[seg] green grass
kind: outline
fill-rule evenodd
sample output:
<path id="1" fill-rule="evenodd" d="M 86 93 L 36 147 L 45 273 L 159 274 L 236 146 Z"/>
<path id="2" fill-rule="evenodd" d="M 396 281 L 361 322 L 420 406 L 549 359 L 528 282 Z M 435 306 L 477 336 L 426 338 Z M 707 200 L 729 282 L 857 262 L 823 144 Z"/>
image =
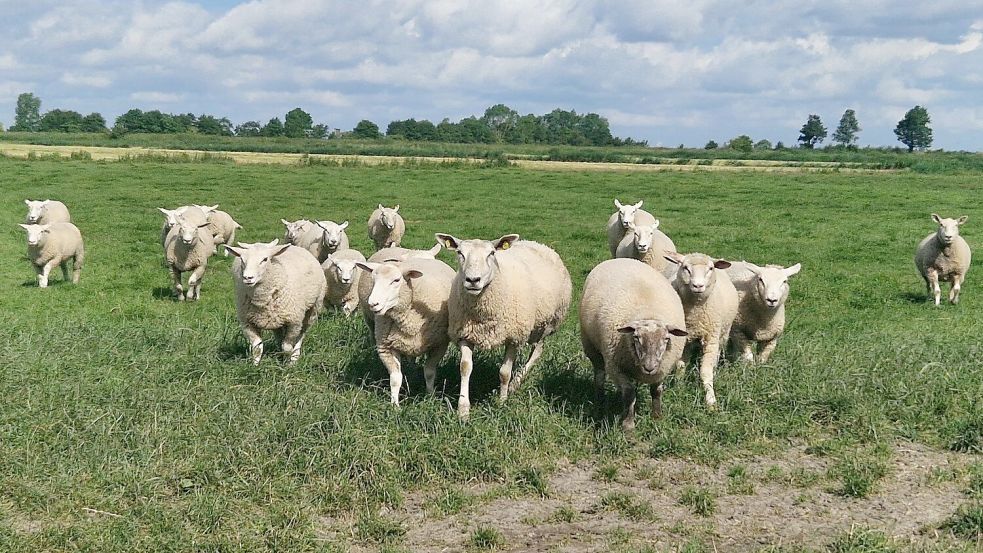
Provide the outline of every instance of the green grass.
<path id="1" fill-rule="evenodd" d="M 500 549 L 505 546 L 505 537 L 497 530 L 490 527 L 482 526 L 473 531 L 470 538 L 470 549 L 475 550 L 491 550 Z"/>
<path id="2" fill-rule="evenodd" d="M 0 159 L 0 219 L 7 222 L 0 239 L 0 310 L 0 395 L 0 551 L 278 550 L 313 551 L 344 545 L 347 535 L 369 543 L 398 544 L 406 527 L 391 515 L 363 515 L 401 508 L 410 493 L 432 494 L 485 482 L 535 495 L 553 494 L 548 477 L 560 458 L 617 467 L 642 457 L 681 457 L 714 466 L 734 463 L 740 454 L 784 451 L 793 440 L 835 455 L 911 440 L 942 449 L 979 451 L 983 375 L 978 348 L 983 309 L 979 266 L 970 272 L 959 306 L 930 307 L 910 258 L 916 243 L 933 229 L 928 212 L 970 215 L 962 233 L 972 245 L 982 237 L 979 178 L 910 174 L 549 173 L 490 167 L 281 167 L 137 160 L 123 163 Z M 494 400 L 501 351 L 478 355 L 472 382 L 472 420 L 462 425 L 451 408 L 460 385 L 453 354 L 438 370 L 437 397 L 425 397 L 419 367 L 407 366 L 410 394 L 399 411 L 389 408 L 386 373 L 370 348 L 362 321 L 327 313 L 309 333 L 299 364 L 289 368 L 273 356 L 252 367 L 235 318 L 229 258 L 212 258 L 198 303 L 179 304 L 170 299 L 169 280 L 160 262 L 158 206 L 217 202 L 245 226 L 238 239 L 252 241 L 282 236 L 281 217 L 349 219 L 353 247 L 368 249 L 363 223 L 376 203 L 401 203 L 409 247 L 430 247 L 435 231 L 490 238 L 514 231 L 554 246 L 569 266 L 577 294 L 590 267 L 607 257 L 603 227 L 614 199 L 643 198 L 682 251 L 698 250 L 733 259 L 804 265 L 792 282 L 788 330 L 771 363 L 761 368 L 722 364 L 717 376 L 718 413 L 707 412 L 694 374 L 671 378 L 664 399 L 665 418 L 655 423 L 647 417 L 647 394 L 640 393 L 639 426 L 631 439 L 617 429 L 615 400 L 606 418 L 593 419 L 590 365 L 580 351 L 574 308 L 524 387 L 503 405 Z M 49 198 L 65 200 L 86 239 L 87 261 L 80 284 L 37 289 L 24 253 L 23 198 Z M 341 538 L 321 538 L 327 520 L 351 527 Z M 466 507 L 450 497 L 446 513 Z"/>
<path id="3" fill-rule="evenodd" d="M 707 517 L 713 514 L 716 508 L 715 495 L 709 488 L 688 486 L 683 489 L 679 499 L 679 504 L 689 507 L 694 514 L 703 517 Z"/>
<path id="4" fill-rule="evenodd" d="M 658 518 L 651 504 L 643 499 L 629 492 L 608 492 L 601 499 L 601 507 L 607 510 L 617 512 L 622 516 L 631 520 L 636 521 L 649 522 L 657 520 Z"/>

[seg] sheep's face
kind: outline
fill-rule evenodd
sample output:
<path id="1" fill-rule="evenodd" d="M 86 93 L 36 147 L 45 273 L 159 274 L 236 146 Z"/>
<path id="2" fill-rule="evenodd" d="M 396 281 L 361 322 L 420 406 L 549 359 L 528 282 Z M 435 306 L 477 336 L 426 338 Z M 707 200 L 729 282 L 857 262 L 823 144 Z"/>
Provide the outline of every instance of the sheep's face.
<path id="1" fill-rule="evenodd" d="M 676 278 L 684 285 L 685 289 L 695 295 L 700 296 L 712 290 L 716 277 L 716 269 L 727 269 L 731 264 L 726 260 L 715 260 L 703 254 L 695 253 L 683 256 L 671 251 L 665 256 L 667 260 L 680 265 Z"/>
<path id="2" fill-rule="evenodd" d="M 255 286 L 262 282 L 273 259 L 291 247 L 289 244 L 283 245 L 278 245 L 276 240 L 269 244 L 255 244 L 248 247 L 239 247 L 225 246 L 230 253 L 238 258 L 239 267 L 233 269 L 240 269 L 241 280 L 244 285 L 251 287 Z"/>
<path id="3" fill-rule="evenodd" d="M 626 335 L 631 341 L 631 349 L 636 365 L 644 374 L 649 375 L 655 374 L 660 370 L 663 358 L 671 345 L 671 337 L 676 336 L 686 336 L 687 334 L 685 330 L 663 324 L 661 321 L 650 319 L 633 321 L 617 330 Z"/>
<path id="4" fill-rule="evenodd" d="M 186 209 L 186 207 L 183 207 L 172 210 L 168 210 L 163 208 L 158 208 L 165 217 L 165 226 L 168 230 L 178 223 L 178 218 Z"/>
<path id="5" fill-rule="evenodd" d="M 349 225 L 348 221 L 338 224 L 331 221 L 317 221 L 316 223 L 322 231 L 322 242 L 331 249 L 338 249 L 342 239 L 345 235 L 345 230 Z"/>
<path id="6" fill-rule="evenodd" d="M 399 304 L 400 295 L 403 287 L 412 279 L 422 276 L 422 272 L 414 270 L 402 271 L 398 265 L 393 263 L 379 263 L 357 262 L 356 266 L 370 273 L 373 283 L 372 290 L 366 301 L 367 306 L 374 314 L 383 316 Z"/>
<path id="7" fill-rule="evenodd" d="M 637 226 L 632 225 L 634 234 L 634 244 L 637 251 L 641 254 L 645 254 L 653 247 L 654 237 L 659 224 L 657 220 L 654 224 Z"/>
<path id="8" fill-rule="evenodd" d="M 357 268 L 355 260 L 343 259 L 336 259 L 329 255 L 325 263 L 329 271 L 333 271 L 336 280 L 341 283 L 347 285 L 351 285 L 354 281 Z"/>
<path id="9" fill-rule="evenodd" d="M 30 200 L 24 200 L 28 210 L 26 220 L 28 224 L 37 224 L 44 213 L 44 209 L 49 200 L 34 201 Z"/>
<path id="10" fill-rule="evenodd" d="M 286 226 L 285 239 L 289 242 L 293 244 L 296 240 L 304 231 L 310 223 L 310 221 L 302 219 L 297 221 L 291 222 L 281 218 L 281 222 Z"/>
<path id="11" fill-rule="evenodd" d="M 181 242 L 189 246 L 195 244 L 198 240 L 199 229 L 207 227 L 208 223 L 200 225 L 195 225 L 178 215 L 176 224 L 178 228 L 178 232 Z"/>
<path id="12" fill-rule="evenodd" d="M 497 254 L 510 248 L 519 239 L 519 235 L 513 234 L 503 236 L 496 241 L 476 240 L 460 240 L 450 235 L 438 233 L 435 238 L 446 248 L 457 252 L 460 267 L 459 272 L 462 276 L 462 285 L 465 292 L 472 295 L 479 295 L 487 288 L 498 274 L 498 263 Z"/>
<path id="13" fill-rule="evenodd" d="M 379 204 L 378 208 L 381 212 L 380 217 L 383 224 L 386 228 L 391 230 L 395 227 L 400 205 L 397 205 L 393 208 L 387 208 Z"/>
<path id="14" fill-rule="evenodd" d="M 941 243 L 945 245 L 950 245 L 959 235 L 959 226 L 965 223 L 968 217 L 964 216 L 957 219 L 946 218 L 942 218 L 938 215 L 933 213 L 932 218 L 939 226 L 937 233 L 938 238 Z"/>
<path id="15" fill-rule="evenodd" d="M 19 225 L 27 231 L 27 242 L 30 247 L 37 247 L 43 243 L 47 234 L 49 233 L 50 225 L 24 224 Z"/>
<path id="16" fill-rule="evenodd" d="M 624 229 L 629 229 L 634 223 L 636 214 L 643 204 L 643 200 L 633 205 L 622 205 L 619 200 L 615 199 L 614 203 L 619 212 L 619 221 Z"/>
<path id="17" fill-rule="evenodd" d="M 788 279 L 800 271 L 802 265 L 798 264 L 785 268 L 778 266 L 759 267 L 748 263 L 749 268 L 756 276 L 756 292 L 762 304 L 771 309 L 776 309 L 785 304 L 789 291 Z"/>

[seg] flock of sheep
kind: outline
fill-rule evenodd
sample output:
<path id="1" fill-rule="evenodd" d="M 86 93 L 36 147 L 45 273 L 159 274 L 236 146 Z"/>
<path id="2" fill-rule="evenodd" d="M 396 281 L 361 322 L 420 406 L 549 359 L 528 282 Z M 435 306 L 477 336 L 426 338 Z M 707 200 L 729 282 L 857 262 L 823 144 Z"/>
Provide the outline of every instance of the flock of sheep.
<path id="1" fill-rule="evenodd" d="M 160 238 L 177 300 L 198 300 L 208 258 L 222 245 L 225 255 L 235 255 L 232 269 L 237 315 L 254 363 L 259 364 L 263 354 L 262 331 L 274 331 L 290 364 L 298 360 L 306 333 L 324 307 L 335 307 L 348 316 L 358 309 L 369 326 L 381 361 L 390 374 L 391 403 L 398 405 L 402 381 L 401 359 L 427 357 L 423 368 L 428 392 L 433 393 L 436 369 L 452 342 L 459 347 L 461 382 L 457 413 L 464 419 L 470 414 L 469 384 L 474 351 L 505 347 L 505 358 L 499 370 L 501 400 L 516 389 L 542 354 L 544 341 L 565 319 L 571 302 L 572 280 L 561 258 L 550 247 L 509 234 L 495 240 L 463 239 L 437 232 L 437 245 L 426 251 L 400 247 L 406 226 L 397 206 L 388 209 L 380 204 L 368 219 L 368 234 L 377 249 L 369 258 L 349 247 L 348 222 L 285 220 L 285 245 L 277 241 L 233 244 L 239 223 L 216 206 L 189 205 L 170 210 L 159 208 L 165 219 Z M 699 371 L 708 407 L 715 406 L 714 372 L 729 343 L 740 358 L 749 363 L 767 361 L 783 332 L 790 277 L 801 271 L 798 263 L 789 267 L 725 261 L 699 253 L 679 254 L 672 240 L 659 230 L 659 222 L 638 203 L 626 206 L 615 200 L 616 211 L 607 222 L 610 259 L 597 264 L 585 280 L 579 315 L 582 346 L 593 367 L 599 407 L 607 377 L 617 385 L 623 402 L 622 427 L 634 428 L 636 384 L 649 384 L 653 416 L 660 417 L 663 382 L 671 370 L 685 367 L 697 349 L 701 352 Z M 67 281 L 69 260 L 74 262 L 72 282 L 78 283 L 84 260 L 82 236 L 61 201 L 27 201 L 28 257 L 37 272 L 38 285 L 46 288 L 50 271 L 59 264 Z M 971 262 L 970 248 L 958 231 L 967 218 L 947 219 L 931 214 L 939 229 L 919 243 L 914 260 L 937 306 L 941 299 L 940 281 L 951 283 L 949 302 L 958 303 L 960 289 Z M 457 253 L 458 271 L 435 257 L 442 247 Z M 513 371 L 520 347 L 533 346 L 521 370 Z M 190 271 L 185 291 L 182 274 Z"/>

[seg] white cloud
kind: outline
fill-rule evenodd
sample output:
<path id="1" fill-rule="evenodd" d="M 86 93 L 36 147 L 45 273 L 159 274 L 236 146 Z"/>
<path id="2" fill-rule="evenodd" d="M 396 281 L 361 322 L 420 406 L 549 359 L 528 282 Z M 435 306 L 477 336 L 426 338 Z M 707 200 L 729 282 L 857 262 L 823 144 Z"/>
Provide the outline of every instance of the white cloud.
<path id="1" fill-rule="evenodd" d="M 64 73 L 61 78 L 61 82 L 71 86 L 78 86 L 98 88 L 104 88 L 113 83 L 112 79 L 104 75 L 69 73 Z"/>
<path id="2" fill-rule="evenodd" d="M 129 95 L 129 99 L 134 101 L 148 103 L 176 103 L 181 101 L 185 98 L 185 94 L 154 91 L 140 91 L 138 92 L 134 92 Z"/>
<path id="3" fill-rule="evenodd" d="M 9 53 L 4 54 L 0 54 L 0 70 L 11 70 L 16 69 L 18 65 L 15 57 Z"/>
<path id="4" fill-rule="evenodd" d="M 319 106 L 340 107 L 346 107 L 350 105 L 349 100 L 344 96 L 335 92 L 316 90 L 286 91 L 251 90 L 243 93 L 242 97 L 248 102 L 255 103 L 269 103 L 285 105 L 289 104 L 308 103 L 315 104 Z"/>

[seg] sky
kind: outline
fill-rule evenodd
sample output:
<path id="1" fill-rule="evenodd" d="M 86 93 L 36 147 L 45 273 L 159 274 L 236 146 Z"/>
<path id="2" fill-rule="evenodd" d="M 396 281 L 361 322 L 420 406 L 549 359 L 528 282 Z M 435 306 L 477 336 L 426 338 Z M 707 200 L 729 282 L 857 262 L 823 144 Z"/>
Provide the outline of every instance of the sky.
<path id="1" fill-rule="evenodd" d="M 236 124 L 249 120 L 266 121 L 299 106 L 330 128 L 350 129 L 363 118 L 385 127 L 393 119 L 460 120 L 501 102 L 522 113 L 544 114 L 558 107 L 607 117 L 614 135 L 648 140 L 651 145 L 703 146 L 710 138 L 722 143 L 740 134 L 792 145 L 809 114 L 819 114 L 831 135 L 845 109 L 855 109 L 861 125 L 860 145 L 898 145 L 892 128 L 916 103 L 929 109 L 937 148 L 983 151 L 983 0 L 888 1 L 666 0 L 557 0 L 553 1 L 443 0 L 251 0 L 207 0 L 172 2 L 98 0 L 0 0 L 0 123 L 11 125 L 18 93 L 31 91 L 42 99 L 42 111 L 58 108 L 101 113 L 110 121 L 130 108 L 226 116 Z"/>

